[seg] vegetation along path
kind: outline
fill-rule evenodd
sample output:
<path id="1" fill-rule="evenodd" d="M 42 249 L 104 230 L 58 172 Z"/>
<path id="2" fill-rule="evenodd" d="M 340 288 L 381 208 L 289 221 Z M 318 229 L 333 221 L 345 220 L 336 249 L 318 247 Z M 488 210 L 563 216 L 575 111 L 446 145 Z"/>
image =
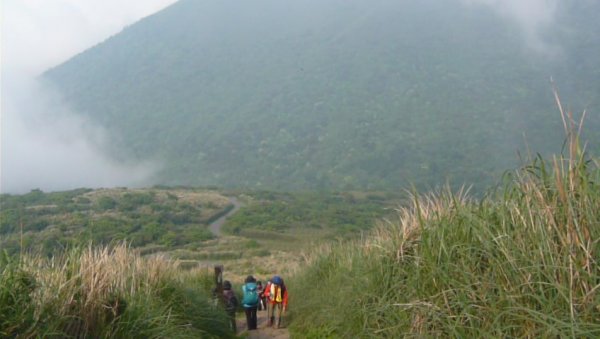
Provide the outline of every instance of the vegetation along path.
<path id="1" fill-rule="evenodd" d="M 221 228 L 224 223 L 225 223 L 226 219 L 238 211 L 241 206 L 241 204 L 236 197 L 229 197 L 229 200 L 233 207 L 230 211 L 216 220 L 210 224 L 210 229 L 213 234 L 217 236 L 221 236 Z"/>

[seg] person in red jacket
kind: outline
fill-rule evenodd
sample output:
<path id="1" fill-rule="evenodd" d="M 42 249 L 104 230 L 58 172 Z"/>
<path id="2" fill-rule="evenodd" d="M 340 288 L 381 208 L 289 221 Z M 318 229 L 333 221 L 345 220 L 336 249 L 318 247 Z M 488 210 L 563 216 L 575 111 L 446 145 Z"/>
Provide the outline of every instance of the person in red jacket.
<path id="1" fill-rule="evenodd" d="M 273 326 L 276 318 L 276 326 L 277 328 L 281 327 L 283 317 L 286 311 L 288 303 L 288 292 L 283 280 L 280 276 L 276 275 L 266 285 L 264 294 L 267 298 L 268 312 L 268 326 Z"/>

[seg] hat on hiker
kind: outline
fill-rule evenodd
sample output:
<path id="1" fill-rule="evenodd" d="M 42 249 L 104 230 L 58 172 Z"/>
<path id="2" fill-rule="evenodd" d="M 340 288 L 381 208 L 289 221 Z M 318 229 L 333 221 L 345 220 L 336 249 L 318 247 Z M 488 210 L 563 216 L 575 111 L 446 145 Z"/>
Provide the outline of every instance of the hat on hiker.
<path id="1" fill-rule="evenodd" d="M 277 285 L 281 285 L 283 284 L 283 280 L 280 276 L 276 275 L 271 279 L 271 281 L 272 283 Z"/>

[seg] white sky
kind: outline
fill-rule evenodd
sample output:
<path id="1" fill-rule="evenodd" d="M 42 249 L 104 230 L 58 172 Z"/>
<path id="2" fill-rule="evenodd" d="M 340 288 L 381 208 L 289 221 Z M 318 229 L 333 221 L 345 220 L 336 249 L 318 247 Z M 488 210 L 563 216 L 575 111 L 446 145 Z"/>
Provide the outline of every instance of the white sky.
<path id="1" fill-rule="evenodd" d="M 125 27 L 175 2 L 175 0 L 2 0 L 2 66 L 21 72 L 33 73 L 39 73 L 100 42 L 117 33 Z"/>
<path id="2" fill-rule="evenodd" d="M 102 151 L 105 132 L 72 112 L 56 97 L 41 89 L 34 79 L 37 75 L 117 33 L 127 26 L 175 2 L 175 0 L 1 0 L 1 75 L 2 81 L 0 121 L 1 125 L 1 145 L 0 192 L 23 193 L 35 188 L 40 188 L 45 191 L 63 190 L 81 187 L 129 186 L 143 183 L 156 170 L 156 165 L 144 164 L 118 164 Z"/>

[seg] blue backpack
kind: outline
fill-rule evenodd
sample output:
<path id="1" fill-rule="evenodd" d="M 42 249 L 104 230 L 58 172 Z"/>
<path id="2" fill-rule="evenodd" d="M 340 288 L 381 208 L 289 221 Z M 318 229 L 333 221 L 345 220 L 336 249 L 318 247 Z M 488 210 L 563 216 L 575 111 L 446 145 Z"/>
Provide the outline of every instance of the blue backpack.
<path id="1" fill-rule="evenodd" d="M 259 298 L 257 290 L 257 286 L 255 282 L 250 282 L 245 284 L 245 286 L 243 290 L 244 294 L 243 296 L 242 303 L 245 306 L 249 307 L 253 307 L 258 305 Z"/>

